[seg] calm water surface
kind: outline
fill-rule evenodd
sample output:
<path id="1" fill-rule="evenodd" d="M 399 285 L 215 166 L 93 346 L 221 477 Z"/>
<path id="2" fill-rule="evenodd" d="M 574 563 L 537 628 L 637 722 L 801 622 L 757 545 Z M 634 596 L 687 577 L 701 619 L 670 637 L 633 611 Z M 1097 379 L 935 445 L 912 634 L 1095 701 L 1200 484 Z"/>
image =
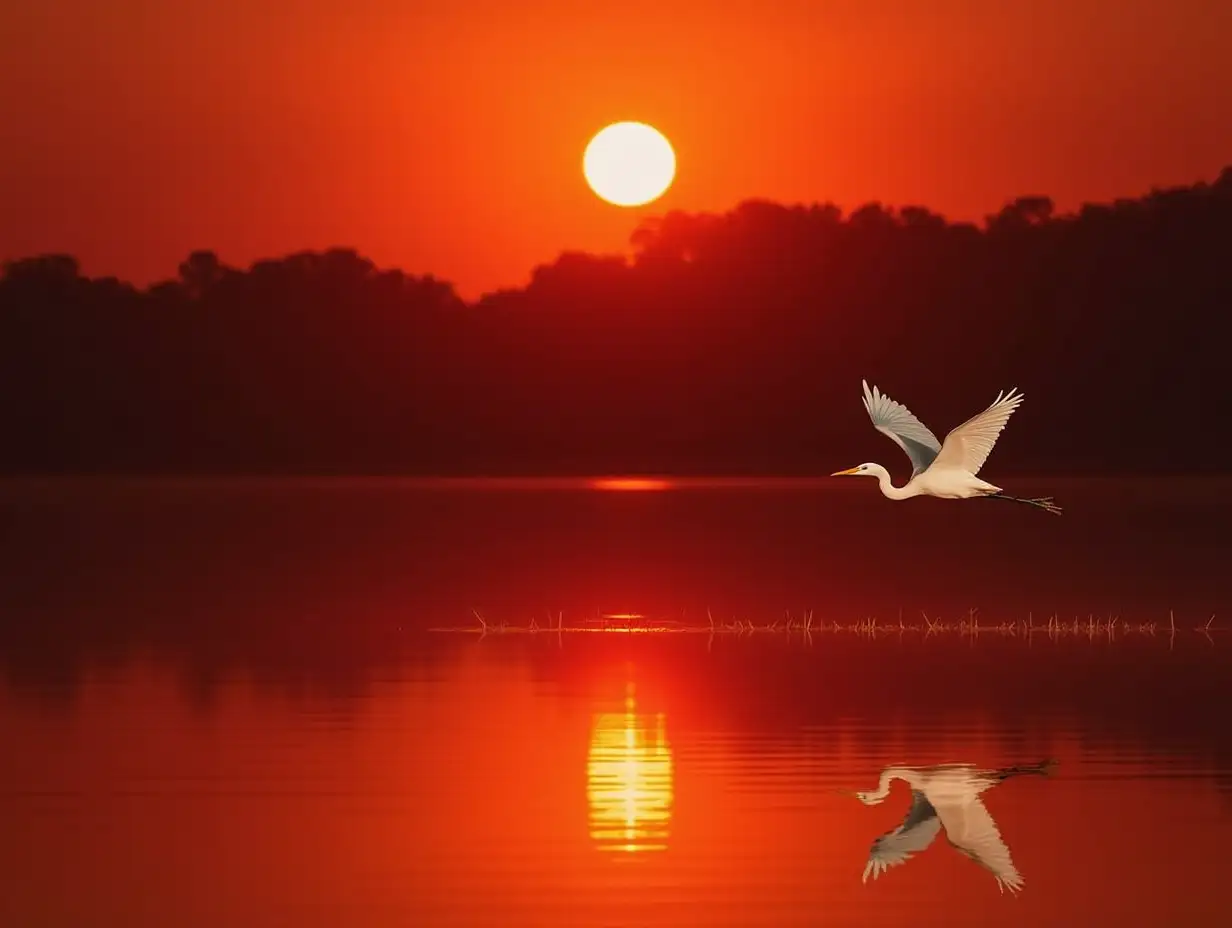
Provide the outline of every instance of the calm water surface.
<path id="1" fill-rule="evenodd" d="M 358 482 L 334 483 L 85 482 L 12 483 L 2 486 L 5 612 L 0 624 L 0 926 L 76 926 L 640 926 L 1225 924 L 1222 840 L 1232 822 L 1232 730 L 1226 722 L 1232 663 L 1219 619 L 1232 605 L 1229 545 L 1226 481 L 1049 485 L 1068 511 L 1062 519 L 998 504 L 892 503 L 848 487 L 704 488 L 642 493 Z M 835 788 L 873 790 L 884 766 L 956 762 L 996 768 L 1057 759 L 1052 776 L 1013 776 L 984 793 L 984 803 L 1025 883 L 1020 894 L 1001 893 L 992 874 L 938 837 L 928 849 L 862 884 L 872 841 L 901 823 L 911 803 L 909 787 L 895 782 L 884 804 L 866 806 Z M 493 622 L 589 625 L 596 612 L 626 611 L 702 623 L 708 606 L 719 622 L 814 615 L 814 634 L 431 634 L 428 627 L 470 623 L 473 608 Z M 947 625 L 978 614 L 985 631 L 923 633 L 923 615 Z M 870 616 L 894 626 L 875 637 L 844 629 Z M 1069 631 L 1048 633 L 1054 612 Z"/>

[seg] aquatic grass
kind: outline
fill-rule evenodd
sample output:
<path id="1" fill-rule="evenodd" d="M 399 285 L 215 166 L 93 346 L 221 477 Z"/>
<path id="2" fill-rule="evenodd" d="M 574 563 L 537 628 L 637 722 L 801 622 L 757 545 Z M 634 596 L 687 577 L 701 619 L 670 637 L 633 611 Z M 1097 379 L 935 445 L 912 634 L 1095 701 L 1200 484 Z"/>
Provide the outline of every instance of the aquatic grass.
<path id="1" fill-rule="evenodd" d="M 1178 632 L 1174 610 L 1169 610 L 1168 621 L 1124 620 L 1117 614 L 1061 617 L 1057 612 L 1038 622 L 1030 612 L 1026 619 L 982 620 L 978 608 L 971 608 L 965 615 L 950 619 L 920 611 L 920 621 L 905 621 L 900 612 L 897 621 L 885 621 L 870 615 L 854 621 L 817 620 L 812 608 L 794 615 L 788 610 L 772 621 L 732 616 L 729 620 L 717 620 L 708 608 L 706 624 L 663 618 L 655 618 L 639 613 L 596 613 L 591 617 L 567 624 L 562 610 L 549 611 L 544 622 L 533 616 L 526 624 L 512 624 L 504 620 L 490 621 L 477 609 L 472 609 L 474 624 L 428 628 L 427 632 L 487 635 L 642 634 L 658 635 L 681 634 L 736 636 L 774 635 L 810 637 L 815 634 L 845 634 L 869 638 L 916 635 L 924 639 L 941 634 L 977 638 L 982 635 L 1029 639 L 1039 636 L 1054 639 L 1064 638 L 1113 641 L 1128 637 L 1165 637 L 1173 642 Z M 1214 614 L 1203 623 L 1190 630 L 1214 643 Z"/>

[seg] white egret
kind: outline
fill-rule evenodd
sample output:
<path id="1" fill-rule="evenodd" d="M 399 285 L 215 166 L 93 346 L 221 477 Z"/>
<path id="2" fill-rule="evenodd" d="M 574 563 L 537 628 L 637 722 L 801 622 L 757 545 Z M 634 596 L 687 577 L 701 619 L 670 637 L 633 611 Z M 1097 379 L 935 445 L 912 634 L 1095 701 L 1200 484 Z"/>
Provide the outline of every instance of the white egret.
<path id="1" fill-rule="evenodd" d="M 878 837 L 872 844 L 862 877 L 866 883 L 870 875 L 875 879 L 891 867 L 903 864 L 914 855 L 927 849 L 942 827 L 952 846 L 992 873 L 1000 891 L 1020 892 L 1024 883 L 995 822 L 981 798 L 983 792 L 1011 777 L 1023 774 L 1047 775 L 1056 762 L 1046 761 L 1040 764 L 988 770 L 965 764 L 948 764 L 925 768 L 890 766 L 881 772 L 876 791 L 853 793 L 865 805 L 876 805 L 886 799 L 893 779 L 903 779 L 912 789 L 912 804 L 905 819 L 899 827 Z"/>
<path id="2" fill-rule="evenodd" d="M 1023 400 L 1023 395 L 1012 388 L 1008 393 L 1000 393 L 989 407 L 952 430 L 943 443 L 904 406 L 863 381 L 864 405 L 876 429 L 890 438 L 906 452 L 913 465 L 912 478 L 902 487 L 895 487 L 887 470 L 879 464 L 867 463 L 836 472 L 830 476 L 869 476 L 877 478 L 882 494 L 893 501 L 923 495 L 949 499 L 985 498 L 1009 500 L 1033 506 L 1060 515 L 1062 511 L 1050 497 L 1022 498 L 1005 494 L 1002 489 L 977 477 L 1010 416 Z"/>

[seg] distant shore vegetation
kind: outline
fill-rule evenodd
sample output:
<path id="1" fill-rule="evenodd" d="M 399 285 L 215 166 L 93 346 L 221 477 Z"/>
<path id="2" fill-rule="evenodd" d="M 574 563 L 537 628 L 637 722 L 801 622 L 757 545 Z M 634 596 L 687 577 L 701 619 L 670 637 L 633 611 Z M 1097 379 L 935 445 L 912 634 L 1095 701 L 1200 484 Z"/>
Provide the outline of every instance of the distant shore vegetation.
<path id="1" fill-rule="evenodd" d="M 172 278 L 140 288 L 113 277 L 86 277 L 73 256 L 51 254 L 6 261 L 0 282 L 0 410 L 7 433 L 0 468 L 5 473 L 583 474 L 602 473 L 811 474 L 872 456 L 894 462 L 894 450 L 871 430 L 859 402 L 861 377 L 878 384 L 943 432 L 979 410 L 1003 388 L 1022 388 L 1027 401 L 989 463 L 1000 472 L 1227 472 L 1230 459 L 1223 385 L 1232 315 L 1232 166 L 1214 180 L 1058 213 L 1047 196 L 1020 196 L 981 223 L 953 222 L 922 206 L 868 204 L 846 214 L 833 204 L 789 205 L 749 200 L 722 214 L 666 213 L 632 232 L 632 257 L 569 253 L 532 270 L 528 284 L 467 302 L 444 280 L 380 268 L 350 248 L 300 253 L 235 269 L 209 250 L 190 253 Z"/>

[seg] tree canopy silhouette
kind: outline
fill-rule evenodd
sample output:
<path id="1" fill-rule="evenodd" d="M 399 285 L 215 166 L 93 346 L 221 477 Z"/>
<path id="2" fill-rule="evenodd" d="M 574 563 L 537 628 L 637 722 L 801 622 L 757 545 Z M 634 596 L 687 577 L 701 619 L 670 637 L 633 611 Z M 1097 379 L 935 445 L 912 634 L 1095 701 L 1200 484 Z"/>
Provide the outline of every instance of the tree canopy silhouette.
<path id="1" fill-rule="evenodd" d="M 845 216 L 834 204 L 791 206 L 751 200 L 722 215 L 671 212 L 634 230 L 632 258 L 566 253 L 533 271 L 527 287 L 491 293 L 468 305 L 443 280 L 380 268 L 350 249 L 295 254 L 237 270 L 206 250 L 188 255 L 175 278 L 141 289 L 111 277 L 85 278 L 73 256 L 43 255 L 7 262 L 0 280 L 0 415 L 6 437 L 0 469 L 8 473 L 589 473 L 594 471 L 816 473 L 878 456 L 896 470 L 907 466 L 870 427 L 858 401 L 862 376 L 908 404 L 941 434 L 987 404 L 1001 387 L 1019 386 L 1029 401 L 997 448 L 997 471 L 1227 471 L 1226 390 L 1222 385 L 1232 303 L 1232 166 L 1215 180 L 1058 214 L 1047 196 L 1019 197 L 979 225 L 951 221 L 921 206 L 865 205 Z"/>

